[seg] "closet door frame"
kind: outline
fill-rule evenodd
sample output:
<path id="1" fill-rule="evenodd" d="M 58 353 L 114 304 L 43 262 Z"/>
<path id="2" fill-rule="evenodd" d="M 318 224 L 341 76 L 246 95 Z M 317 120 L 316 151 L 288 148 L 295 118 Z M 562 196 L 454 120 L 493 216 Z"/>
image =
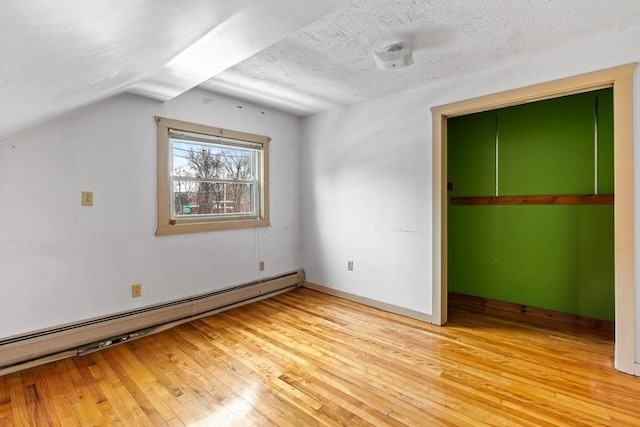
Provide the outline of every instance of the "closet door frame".
<path id="1" fill-rule="evenodd" d="M 633 101 L 632 85 L 633 73 L 638 63 L 634 63 L 545 83 L 435 107 L 431 108 L 433 123 L 433 290 L 432 323 L 442 325 L 447 322 L 447 187 L 447 119 L 454 117 L 542 100 L 554 98 L 606 88 L 613 87 L 614 123 L 614 228 L 615 288 L 615 343 L 614 366 L 620 371 L 640 376 L 640 364 L 635 362 L 636 332 L 635 316 L 637 308 L 635 302 L 634 240 L 633 137 L 632 105 Z"/>

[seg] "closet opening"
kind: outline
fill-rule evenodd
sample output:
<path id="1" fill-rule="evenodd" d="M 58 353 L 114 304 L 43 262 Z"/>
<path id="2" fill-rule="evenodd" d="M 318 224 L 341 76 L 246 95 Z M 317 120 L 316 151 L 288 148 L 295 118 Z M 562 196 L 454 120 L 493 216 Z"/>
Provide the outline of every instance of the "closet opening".
<path id="1" fill-rule="evenodd" d="M 459 117 L 477 113 L 491 114 L 491 111 L 547 100 L 583 94 L 592 94 L 604 89 L 612 91 L 613 119 L 613 219 L 613 271 L 614 289 L 613 310 L 615 341 L 614 362 L 616 369 L 640 376 L 640 351 L 636 347 L 637 338 L 634 257 L 634 219 L 632 111 L 632 85 L 633 75 L 637 63 L 622 66 L 523 88 L 453 103 L 432 108 L 433 130 L 433 265 L 432 323 L 443 325 L 447 322 L 448 286 L 448 218 L 449 214 L 448 167 L 448 121 Z M 500 153 L 502 147 L 500 129 L 498 135 L 498 178 L 496 187 L 495 170 L 495 159 L 491 167 L 494 173 L 492 193 L 484 196 L 505 202 L 501 195 L 516 197 L 512 200 L 524 203 L 520 196 L 561 196 L 584 197 L 598 196 L 594 199 L 600 202 L 606 194 L 600 180 L 597 196 L 593 190 L 584 192 L 563 194 L 569 188 L 545 189 L 537 194 L 526 194 L 521 192 L 531 188 L 509 188 L 512 183 L 504 182 L 504 166 L 525 171 L 543 166 L 539 160 L 523 163 L 502 165 Z M 542 205 L 530 206 L 532 198 L 526 200 L 528 208 L 559 208 L 568 211 L 580 209 L 583 204 L 563 205 Z M 519 205 L 500 205 L 496 202 L 492 205 L 462 205 L 466 209 L 487 207 L 492 208 L 519 208 Z M 590 221 L 607 215 L 607 204 L 603 202 L 600 214 L 594 214 Z M 493 145 L 492 158 L 495 158 L 495 116 L 491 127 L 493 131 Z M 594 166 L 591 185 L 593 189 L 596 181 Z M 544 185 L 551 183 L 543 177 L 538 179 Z M 566 184 L 574 185 L 572 176 Z M 537 180 L 524 180 L 526 185 Z M 502 128 L 499 116 L 498 129 Z M 591 228 L 584 223 L 585 230 Z M 481 214 L 486 216 L 490 209 Z M 456 182 L 452 189 L 456 192 Z M 528 213 L 524 215 L 539 216 Z M 503 147 L 508 150 L 514 147 Z"/>
<path id="2" fill-rule="evenodd" d="M 450 118 L 447 122 L 447 179 L 448 201 L 447 234 L 448 298 L 457 305 L 474 309 L 518 312 L 532 318 L 541 318 L 613 331 L 614 313 L 614 176 L 613 153 L 613 88 L 606 88 L 582 93 Z"/>

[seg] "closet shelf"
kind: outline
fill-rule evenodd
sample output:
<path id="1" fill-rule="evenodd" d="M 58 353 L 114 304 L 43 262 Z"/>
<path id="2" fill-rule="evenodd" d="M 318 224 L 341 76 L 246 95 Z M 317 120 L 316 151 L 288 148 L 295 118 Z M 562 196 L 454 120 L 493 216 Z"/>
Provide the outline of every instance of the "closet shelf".
<path id="1" fill-rule="evenodd" d="M 451 197 L 450 202 L 451 205 L 583 205 L 614 204 L 614 194 L 606 194 L 604 195 L 540 195 L 518 196 L 502 196 L 494 197 L 490 196 L 464 197 Z"/>

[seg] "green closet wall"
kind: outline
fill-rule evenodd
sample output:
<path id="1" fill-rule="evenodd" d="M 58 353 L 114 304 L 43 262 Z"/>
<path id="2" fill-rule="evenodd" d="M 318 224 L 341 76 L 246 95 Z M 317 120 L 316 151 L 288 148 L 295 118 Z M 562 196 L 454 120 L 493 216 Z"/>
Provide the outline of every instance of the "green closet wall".
<path id="1" fill-rule="evenodd" d="M 448 283 L 449 291 L 610 321 L 614 319 L 613 205 L 450 205 L 448 209 Z M 598 167 L 598 194 L 613 194 L 613 94 L 611 88 L 586 93 L 454 118 L 447 120 L 448 180 L 452 185 L 449 197 L 496 196 L 496 127 L 498 131 L 498 196 L 595 194 L 594 125 L 597 109 Z"/>

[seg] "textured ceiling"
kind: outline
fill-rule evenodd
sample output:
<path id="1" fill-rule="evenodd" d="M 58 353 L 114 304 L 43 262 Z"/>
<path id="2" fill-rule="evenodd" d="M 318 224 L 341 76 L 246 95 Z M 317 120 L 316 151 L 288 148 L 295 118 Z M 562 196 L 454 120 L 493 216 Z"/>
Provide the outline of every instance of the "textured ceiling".
<path id="1" fill-rule="evenodd" d="M 640 26 L 640 0 L 234 0 L 0 0 L 0 141 L 89 104 L 120 93 L 133 93 L 165 101 L 197 85 L 208 89 L 304 115 L 417 87 L 438 79 L 459 75 L 526 58 L 563 45 L 580 46 L 583 41 L 623 32 Z M 400 40 L 414 45 L 414 66 L 384 72 L 376 68 L 372 53 Z"/>
<path id="2" fill-rule="evenodd" d="M 434 80 L 494 67 L 503 63 L 517 61 L 563 45 L 579 46 L 582 41 L 625 31 L 640 26 L 640 0 L 354 0 L 268 48 L 208 80 L 201 87 L 274 106 L 299 115 L 308 114 L 425 85 Z M 414 65 L 407 68 L 384 71 L 376 68 L 373 53 L 399 40 L 414 45 Z"/>

